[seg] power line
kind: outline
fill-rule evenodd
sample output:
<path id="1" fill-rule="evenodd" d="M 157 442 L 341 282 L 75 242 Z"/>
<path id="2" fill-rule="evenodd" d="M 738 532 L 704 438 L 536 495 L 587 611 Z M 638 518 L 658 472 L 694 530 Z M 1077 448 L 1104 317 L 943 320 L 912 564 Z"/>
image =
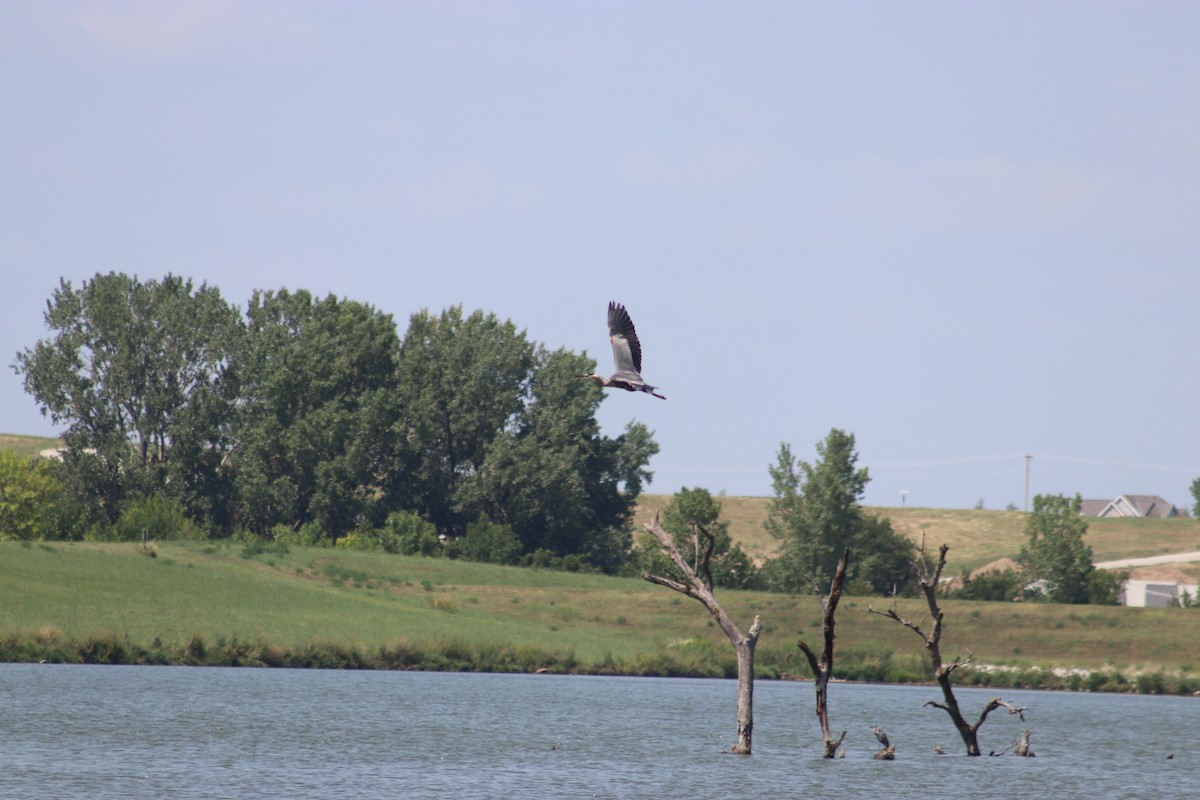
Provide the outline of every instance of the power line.
<path id="1" fill-rule="evenodd" d="M 861 465 L 873 470 L 887 470 L 920 467 L 953 466 L 965 464 L 1001 461 L 1016 461 L 1034 457 L 1029 453 L 1002 454 L 963 456 L 868 463 Z M 1200 475 L 1200 466 L 1186 466 L 1133 462 L 1078 456 L 1043 454 L 1036 454 L 1039 459 L 1096 466 L 1106 466 L 1155 471 L 1177 472 Z M 768 467 L 732 466 L 691 466 L 671 465 L 652 468 L 655 472 L 670 473 L 713 473 L 748 474 L 767 473 Z"/>
<path id="2" fill-rule="evenodd" d="M 1200 466 L 1183 466 L 1132 462 L 1072 456 L 1048 455 L 1039 455 L 1040 458 L 1065 462 L 1105 466 L 1115 466 L 1136 469 L 1181 472 L 1192 474 L 1200 474 Z"/>

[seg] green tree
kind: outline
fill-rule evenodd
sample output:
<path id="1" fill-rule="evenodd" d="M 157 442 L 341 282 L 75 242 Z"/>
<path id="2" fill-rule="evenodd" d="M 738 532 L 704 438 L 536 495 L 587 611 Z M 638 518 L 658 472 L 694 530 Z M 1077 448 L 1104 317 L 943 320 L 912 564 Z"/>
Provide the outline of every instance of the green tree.
<path id="1" fill-rule="evenodd" d="M 55 476 L 53 463 L 45 459 L 25 457 L 11 450 L 0 450 L 0 539 L 27 540 L 57 538 L 57 530 L 55 510 L 62 498 L 63 488 Z"/>
<path id="2" fill-rule="evenodd" d="M 1200 519 L 1200 476 L 1191 482 L 1190 491 L 1194 501 L 1192 509 L 1193 516 Z"/>
<path id="3" fill-rule="evenodd" d="M 623 434 L 615 438 L 602 436 L 594 414 L 605 396 L 592 385 L 576 378 L 595 365 L 589 358 L 563 350 L 548 351 L 539 347 L 535 353 L 528 391 L 529 396 L 511 424 L 497 434 L 487 447 L 483 466 L 462 482 L 456 499 L 463 514 L 483 514 L 512 528 L 528 554 L 541 550 L 559 557 L 578 556 L 596 567 L 612 573 L 627 557 L 631 542 L 629 526 L 638 494 L 651 477 L 646 465 L 658 449 L 649 430 L 639 423 L 630 423 Z"/>
<path id="4" fill-rule="evenodd" d="M 813 465 L 796 459 L 787 443 L 781 444 L 775 465 L 769 467 L 774 490 L 765 527 L 781 542 L 780 555 L 763 569 L 769 584 L 778 591 L 808 592 L 814 580 L 825 585 L 833 575 L 843 548 L 850 547 L 855 554 L 847 574 L 847 583 L 880 592 L 902 591 L 909 581 L 909 565 L 916 553 L 910 541 L 894 532 L 888 521 L 865 513 L 859 502 L 869 478 L 867 468 L 858 468 L 854 435 L 833 428 L 824 441 L 817 444 L 818 459 Z"/>
<path id="5" fill-rule="evenodd" d="M 1089 579 L 1094 570 L 1092 549 L 1082 541 L 1088 527 L 1086 520 L 1080 515 L 1081 499 L 1078 494 L 1069 499 L 1061 495 L 1038 495 L 1034 498 L 1032 510 L 1026 524 L 1027 545 L 1023 546 L 1017 559 L 1027 580 L 1038 588 L 1045 599 L 1060 603 L 1087 603 L 1089 598 Z"/>
<path id="6" fill-rule="evenodd" d="M 98 274 L 77 289 L 63 279 L 48 302 L 44 320 L 54 335 L 17 354 L 14 369 L 23 376 L 24 386 L 55 424 L 65 424 L 64 485 L 115 521 L 123 498 L 129 492 L 142 495 L 179 486 L 178 478 L 196 473 L 198 467 L 173 449 L 181 438 L 205 439 L 207 433 L 189 428 L 212 417 L 198 412 L 201 405 L 210 404 L 227 371 L 230 347 L 239 333 L 238 311 L 223 300 L 216 289 L 174 276 L 143 282 L 126 274 Z"/>
<path id="7" fill-rule="evenodd" d="M 853 580 L 846 588 L 852 592 L 884 594 L 905 593 L 912 583 L 912 562 L 917 554 L 911 539 L 895 532 L 888 519 L 874 515 L 863 513 L 858 527 L 852 536 L 848 545 L 854 549 L 856 563 L 851 563 L 848 574 Z"/>
<path id="8" fill-rule="evenodd" d="M 1097 605 L 1119 605 L 1120 603 L 1125 583 L 1129 578 L 1130 572 L 1125 570 L 1094 569 L 1088 577 L 1087 603 Z"/>
<path id="9" fill-rule="evenodd" d="M 401 460 L 404 479 L 394 486 L 400 507 L 419 510 L 444 533 L 454 536 L 464 535 L 467 522 L 477 515 L 461 510 L 459 490 L 479 473 L 493 439 L 513 424 L 528 395 L 534 348 L 512 323 L 478 310 L 466 317 L 457 305 L 435 316 L 424 310 L 412 316 L 400 350 L 397 395 L 403 411 Z"/>
<path id="10" fill-rule="evenodd" d="M 478 519 L 468 525 L 465 536 L 456 542 L 456 549 L 458 557 L 472 561 L 508 565 L 517 564 L 522 554 L 521 543 L 509 526 L 492 522 L 486 515 L 481 515 Z"/>
<path id="11" fill-rule="evenodd" d="M 263 535 L 279 523 L 298 531 L 312 521 L 333 539 L 362 526 L 381 525 L 388 511 L 389 490 L 405 476 L 396 472 L 401 408 L 395 403 L 399 343 L 392 317 L 362 303 L 329 296 L 317 301 L 306 291 L 255 292 L 248 306 L 247 338 L 235 361 L 241 386 L 241 401 L 233 428 L 231 460 L 235 474 L 240 523 Z"/>

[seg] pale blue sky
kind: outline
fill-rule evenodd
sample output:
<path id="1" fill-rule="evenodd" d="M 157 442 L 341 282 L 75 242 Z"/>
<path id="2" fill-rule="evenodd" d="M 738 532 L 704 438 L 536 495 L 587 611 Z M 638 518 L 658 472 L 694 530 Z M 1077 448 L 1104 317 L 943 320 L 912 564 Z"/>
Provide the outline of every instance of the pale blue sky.
<path id="1" fill-rule="evenodd" d="M 953 507 L 1023 505 L 1025 453 L 1032 453 L 1031 491 L 1102 497 L 1147 492 L 1190 506 L 1189 482 L 1200 475 L 1196 315 L 1200 276 L 1200 3 L 247 2 L 34 2 L 0 1 L 0 256 L 5 298 L 0 328 L 0 432 L 54 434 L 7 364 L 46 332 L 41 313 L 60 276 L 78 282 L 110 269 L 156 279 L 169 272 L 208 282 L 241 306 L 253 289 L 302 288 L 368 302 L 394 316 L 402 332 L 414 310 L 461 304 L 511 318 L 537 342 L 587 351 L 610 368 L 604 313 L 609 299 L 626 303 L 643 340 L 645 377 L 670 399 L 618 393 L 602 404 L 601 419 L 611 434 L 635 417 L 657 432 L 654 492 L 695 485 L 732 494 L 770 494 L 767 466 L 784 440 L 806 461 L 832 426 L 852 432 L 872 476 L 865 500 L 876 505 Z"/>

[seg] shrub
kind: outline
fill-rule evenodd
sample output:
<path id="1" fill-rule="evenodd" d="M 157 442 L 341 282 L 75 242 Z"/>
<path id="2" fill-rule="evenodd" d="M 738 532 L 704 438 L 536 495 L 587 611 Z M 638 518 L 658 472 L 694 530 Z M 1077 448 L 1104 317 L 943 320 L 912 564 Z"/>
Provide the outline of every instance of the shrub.
<path id="1" fill-rule="evenodd" d="M 525 555 L 519 562 L 522 566 L 578 573 L 600 573 L 599 569 L 590 563 L 582 556 L 575 554 L 560 556 L 547 549 L 541 548 Z M 631 569 L 622 573 L 626 577 L 640 577 L 641 573 L 635 569 Z"/>
<path id="2" fill-rule="evenodd" d="M 1011 569 L 991 570 L 971 576 L 967 571 L 962 572 L 962 586 L 953 592 L 948 592 L 946 596 L 958 599 L 985 601 L 1011 601 L 1022 593 L 1025 582 L 1020 573 Z"/>
<path id="3" fill-rule="evenodd" d="M 279 544 L 306 547 L 321 547 L 328 546 L 332 543 L 325 535 L 320 525 L 314 522 L 304 523 L 298 530 L 282 523 L 271 528 L 271 538 Z"/>
<path id="4" fill-rule="evenodd" d="M 156 494 L 127 503 L 113 528 L 114 538 L 121 541 L 141 541 L 144 534 L 152 540 L 166 540 L 179 539 L 194 540 L 206 538 L 204 531 L 187 516 L 181 504 L 162 495 Z"/>
<path id="5" fill-rule="evenodd" d="M 1097 569 L 1089 574 L 1087 588 L 1088 600 L 1089 604 L 1104 605 L 1118 605 L 1124 584 L 1130 574 L 1127 570 L 1107 570 Z"/>
<path id="6" fill-rule="evenodd" d="M 270 543 L 264 541 L 260 539 L 255 539 L 246 543 L 243 547 L 241 554 L 242 559 L 250 559 L 263 554 L 273 554 L 281 556 L 288 554 L 289 548 L 286 542 L 279 541 Z"/>
<path id="7" fill-rule="evenodd" d="M 1159 695 L 1164 694 L 1166 683 L 1164 674 L 1160 671 L 1140 674 L 1135 678 L 1135 684 L 1137 692 L 1141 694 L 1154 694 Z"/>
<path id="8" fill-rule="evenodd" d="M 469 524 L 465 536 L 457 545 L 458 555 L 465 560 L 488 563 L 513 565 L 517 563 L 521 556 L 522 545 L 510 526 L 493 523 L 486 515 L 482 515 L 474 522 Z"/>
<path id="9" fill-rule="evenodd" d="M 359 533 L 367 537 L 373 546 L 388 553 L 434 557 L 442 555 L 442 547 L 436 527 L 412 511 L 396 511 L 388 515 L 383 527 Z"/>

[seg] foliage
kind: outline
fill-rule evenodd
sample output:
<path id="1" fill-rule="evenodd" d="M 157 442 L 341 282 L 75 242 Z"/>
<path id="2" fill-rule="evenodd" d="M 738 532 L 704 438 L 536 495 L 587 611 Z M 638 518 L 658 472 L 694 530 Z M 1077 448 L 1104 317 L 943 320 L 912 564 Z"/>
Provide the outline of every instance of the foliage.
<path id="1" fill-rule="evenodd" d="M 1087 603 L 1095 605 L 1119 605 L 1124 585 L 1129 578 L 1130 573 L 1126 570 L 1095 569 L 1088 575 L 1087 594 Z"/>
<path id="2" fill-rule="evenodd" d="M 383 526 L 366 534 L 383 551 L 396 554 L 434 557 L 442 555 L 442 546 L 436 527 L 413 512 L 401 510 L 390 513 Z"/>
<path id="3" fill-rule="evenodd" d="M 297 529 L 309 522 L 316 522 L 327 536 L 337 539 L 367 521 L 383 522 L 387 487 L 403 478 L 393 472 L 399 410 L 394 401 L 399 343 L 391 317 L 367 305 L 330 296 L 317 301 L 306 291 L 255 292 L 248 308 L 247 338 L 235 361 L 241 382 L 241 401 L 233 429 L 234 446 L 229 458 L 236 477 L 238 521 L 253 531 L 264 532 L 280 522 Z"/>
<path id="4" fill-rule="evenodd" d="M 894 531 L 888 519 L 864 513 L 861 517 L 857 531 L 852 535 L 849 545 L 853 550 L 854 557 L 848 570 L 848 589 L 859 594 L 871 593 L 891 595 L 905 593 L 911 585 L 912 571 L 911 564 L 916 555 L 915 547 L 908 538 Z"/>
<path id="5" fill-rule="evenodd" d="M 779 556 L 763 570 L 770 585 L 778 591 L 808 592 L 814 580 L 825 585 L 832 576 L 843 548 L 850 547 L 855 555 L 847 572 L 847 586 L 858 585 L 880 593 L 903 592 L 910 580 L 909 565 L 916 553 L 910 541 L 894 532 L 888 521 L 865 513 L 859 502 L 869 478 L 867 468 L 856 468 L 855 436 L 833 428 L 825 440 L 817 444 L 818 460 L 812 465 L 796 459 L 787 443 L 781 444 L 776 464 L 769 468 L 775 490 L 766 521 L 767 530 L 781 541 Z"/>
<path id="6" fill-rule="evenodd" d="M 477 562 L 512 565 L 518 563 L 522 553 L 521 543 L 509 526 L 494 523 L 483 514 L 480 518 L 468 525 L 465 536 L 456 543 L 457 556 L 464 559 Z"/>
<path id="7" fill-rule="evenodd" d="M 527 553 L 544 550 L 560 557 L 578 556 L 604 571 L 613 572 L 626 559 L 630 546 L 629 524 L 643 484 L 651 480 L 646 464 L 659 449 L 647 427 L 631 422 L 617 438 L 602 437 L 594 414 L 604 396 L 596 387 L 576 377 L 594 367 L 591 360 L 564 350 L 548 351 L 539 347 L 535 354 L 529 384 L 529 398 L 515 416 L 513 422 L 487 445 L 483 467 L 462 481 L 457 498 L 462 513 L 484 514 L 511 527 Z"/>
<path id="8" fill-rule="evenodd" d="M 1200 520 L 1200 476 L 1192 481 L 1190 488 L 1190 492 L 1193 498 L 1192 515 Z"/>
<path id="9" fill-rule="evenodd" d="M 514 533 L 524 555 L 543 550 L 557 563 L 615 571 L 631 550 L 629 528 L 637 496 L 652 477 L 647 467 L 658 447 L 647 427 L 632 421 L 618 437 L 601 436 L 595 413 L 605 394 L 576 377 L 594 366 L 587 356 L 533 345 L 513 323 L 478 310 L 466 316 L 461 307 L 414 314 L 402 342 L 391 317 L 365 304 L 301 291 L 254 292 L 243 316 L 213 289 L 170 276 L 155 282 L 112 272 L 84 283 L 78 291 L 64 280 L 49 303 L 45 321 L 54 335 L 17 356 L 15 368 L 46 414 L 67 427 L 62 465 L 54 469 L 62 490 L 53 527 L 96 538 L 133 536 L 152 509 L 178 509 L 214 536 L 246 535 L 324 545 L 353 534 L 355 546 L 433 553 L 428 530 L 412 528 L 412 520 L 427 520 L 436 532 L 457 540 L 483 515 Z M 386 520 L 402 509 L 415 515 L 397 531 Z"/>
<path id="10" fill-rule="evenodd" d="M 144 533 L 151 540 L 159 541 L 181 539 L 204 539 L 204 531 L 189 518 L 181 504 L 163 495 L 159 494 L 135 500 L 126 504 L 117 522 L 112 526 L 113 538 L 123 541 L 141 541 Z"/>
<path id="11" fill-rule="evenodd" d="M 85 281 L 77 291 L 64 278 L 48 302 L 44 320 L 54 335 L 17 354 L 14 369 L 23 376 L 25 388 L 55 424 L 65 424 L 64 486 L 116 520 L 124 495 L 183 490 L 198 465 L 172 450 L 178 439 L 210 440 L 210 432 L 196 426 L 213 420 L 229 363 L 229 353 L 240 329 L 236 310 L 224 301 L 216 289 L 174 276 L 144 282 L 124 274 L 110 273 Z M 192 447 L 185 452 L 194 458 L 202 448 Z"/>
<path id="12" fill-rule="evenodd" d="M 330 546 L 333 542 L 326 535 L 319 525 L 314 522 L 309 522 L 297 529 L 285 524 L 278 524 L 272 527 L 269 534 L 271 540 L 285 547 L 289 545 L 315 547 Z M 253 540 L 256 536 L 252 533 L 246 534 Z"/>
<path id="13" fill-rule="evenodd" d="M 973 576 L 965 569 L 962 574 L 962 585 L 957 589 L 946 593 L 947 597 L 968 600 L 1003 602 L 1010 602 L 1022 596 L 1026 581 L 1020 572 L 1012 569 L 982 571 Z"/>
<path id="14" fill-rule="evenodd" d="M 1071 500 L 1061 495 L 1038 495 L 1034 498 L 1032 511 L 1027 521 L 1026 534 L 1030 542 L 1022 548 L 1017 560 L 1030 583 L 1038 587 L 1045 598 L 1053 602 L 1068 603 L 1086 603 L 1089 599 L 1089 579 L 1094 570 L 1092 549 L 1082 541 L 1088 526 L 1086 520 L 1080 515 L 1081 499 L 1078 494 Z"/>
<path id="15" fill-rule="evenodd" d="M 459 305 L 434 316 L 425 310 L 412 315 L 400 350 L 398 398 L 404 410 L 401 456 L 406 479 L 393 487 L 400 496 L 398 507 L 421 509 L 440 531 L 452 536 L 464 535 L 467 521 L 475 517 L 460 510 L 459 489 L 483 468 L 488 448 L 497 435 L 511 426 L 529 393 L 534 348 L 510 320 L 502 322 L 494 315 L 476 311 L 465 318 Z"/>
<path id="16" fill-rule="evenodd" d="M 599 573 L 599 569 L 584 560 L 581 556 L 575 555 L 559 556 L 547 549 L 539 549 L 525 555 L 520 562 L 522 566 L 540 569 L 547 569 L 565 572 L 588 573 Z"/>
<path id="17" fill-rule="evenodd" d="M 49 460 L 24 457 L 13 451 L 3 450 L 0 454 L 0 539 L 32 540 L 37 539 L 56 538 L 57 528 L 54 511 L 61 499 L 63 488 L 55 475 L 55 465 Z"/>

